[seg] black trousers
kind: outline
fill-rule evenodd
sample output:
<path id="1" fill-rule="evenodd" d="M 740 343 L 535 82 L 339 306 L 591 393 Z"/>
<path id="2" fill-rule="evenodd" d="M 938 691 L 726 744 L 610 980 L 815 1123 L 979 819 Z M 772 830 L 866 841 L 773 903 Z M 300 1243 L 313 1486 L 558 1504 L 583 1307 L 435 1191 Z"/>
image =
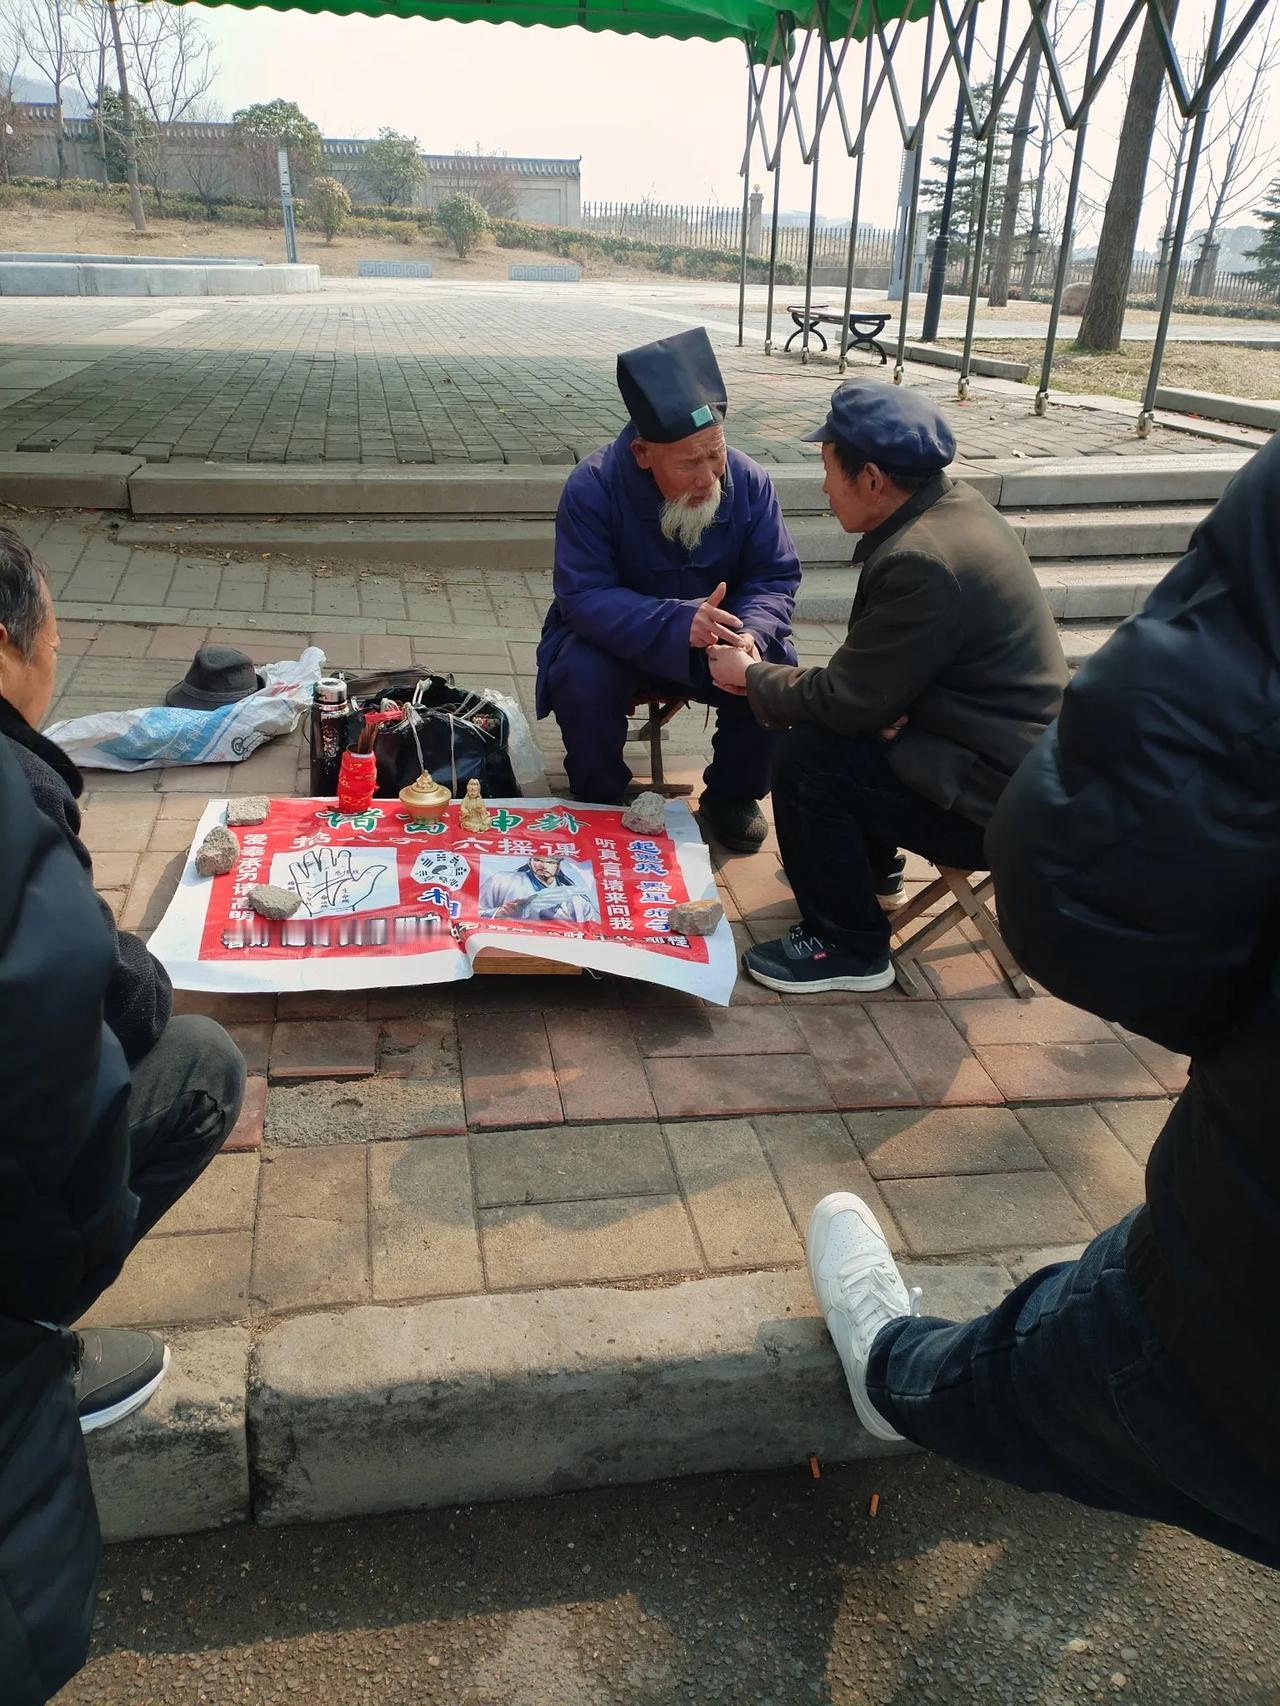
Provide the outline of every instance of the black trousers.
<path id="1" fill-rule="evenodd" d="M 887 874 L 900 848 L 938 863 L 971 869 L 984 868 L 983 829 L 955 812 L 941 808 L 903 785 L 888 765 L 888 745 L 875 736 L 844 737 L 814 724 L 801 724 L 784 734 L 775 748 L 771 784 L 780 854 L 806 928 L 843 952 L 879 959 L 887 952 L 892 928 L 876 897 L 876 879 Z"/>
<path id="2" fill-rule="evenodd" d="M 238 1117 L 245 1086 L 245 1061 L 230 1036 L 215 1022 L 198 1014 L 172 1018 L 155 1045 L 133 1068 L 128 1120 L 132 1154 L 130 1186 L 141 1202 L 134 1242 L 150 1230 L 197 1179 L 218 1152 Z"/>

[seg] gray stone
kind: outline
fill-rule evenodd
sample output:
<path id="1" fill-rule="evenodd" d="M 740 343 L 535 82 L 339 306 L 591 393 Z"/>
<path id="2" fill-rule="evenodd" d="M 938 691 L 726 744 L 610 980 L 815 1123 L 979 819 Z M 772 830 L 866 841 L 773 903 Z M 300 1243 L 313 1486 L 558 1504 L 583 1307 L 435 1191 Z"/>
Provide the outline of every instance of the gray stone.
<path id="1" fill-rule="evenodd" d="M 292 916 L 301 907 L 301 897 L 295 892 L 274 884 L 258 884 L 249 889 L 247 896 L 248 903 L 259 915 L 270 920 L 284 920 Z"/>
<path id="2" fill-rule="evenodd" d="M 639 794 L 622 814 L 622 823 L 627 830 L 640 835 L 651 836 L 665 833 L 665 798 L 656 792 L 647 791 Z"/>
<path id="3" fill-rule="evenodd" d="M 1071 316 L 1082 316 L 1087 308 L 1091 287 L 1088 282 L 1072 282 L 1064 288 L 1061 301 L 1062 312 Z"/>
<path id="4" fill-rule="evenodd" d="M 229 800 L 226 813 L 227 826 L 252 826 L 266 821 L 269 813 L 269 803 L 267 797 L 260 795 L 252 795 Z"/>
<path id="5" fill-rule="evenodd" d="M 229 873 L 240 858 L 240 842 L 231 830 L 221 825 L 215 825 L 206 835 L 195 855 L 196 868 L 199 875 L 207 877 Z M 296 903 L 299 897 L 293 896 Z"/>
<path id="6" fill-rule="evenodd" d="M 722 904 L 714 900 L 691 900 L 673 905 L 668 916 L 668 931 L 689 936 L 703 936 L 712 934 L 724 917 Z"/>
<path id="7" fill-rule="evenodd" d="M 123 1422 L 86 1437 L 86 1447 L 104 1538 L 113 1541 L 189 1533 L 251 1519 L 246 1438 L 246 1378 L 250 1336 L 246 1328 L 230 1326 L 176 1333 L 170 1337 L 171 1365 L 165 1380 L 150 1402 Z"/>
<path id="8" fill-rule="evenodd" d="M 301 1084 L 273 1084 L 267 1098 L 264 1139 L 268 1146 L 293 1147 L 332 1143 L 369 1143 L 423 1136 L 454 1135 L 466 1130 L 461 1084 L 456 1065 L 429 1078 L 385 1076 L 339 1081 L 327 1078 Z"/>

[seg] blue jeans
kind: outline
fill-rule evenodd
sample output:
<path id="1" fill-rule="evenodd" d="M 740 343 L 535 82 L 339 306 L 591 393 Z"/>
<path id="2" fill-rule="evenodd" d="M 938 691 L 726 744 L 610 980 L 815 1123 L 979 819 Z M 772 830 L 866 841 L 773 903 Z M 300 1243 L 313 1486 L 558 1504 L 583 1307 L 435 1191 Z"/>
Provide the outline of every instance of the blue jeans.
<path id="1" fill-rule="evenodd" d="M 905 1438 L 970 1468 L 1035 1492 L 1058 1492 L 1090 1506 L 1175 1525 L 1270 1567 L 1280 1568 L 1280 1489 L 1252 1464 L 1212 1418 L 1153 1335 L 1125 1271 L 1124 1258 L 1132 1215 L 1095 1239 L 1078 1262 L 1049 1267 L 1028 1278 L 994 1312 L 960 1326 L 926 1317 L 893 1322 L 876 1337 L 868 1368 L 868 1392 L 876 1408 Z M 1249 1368 L 1222 1366 L 1222 1381 L 1248 1381 Z"/>

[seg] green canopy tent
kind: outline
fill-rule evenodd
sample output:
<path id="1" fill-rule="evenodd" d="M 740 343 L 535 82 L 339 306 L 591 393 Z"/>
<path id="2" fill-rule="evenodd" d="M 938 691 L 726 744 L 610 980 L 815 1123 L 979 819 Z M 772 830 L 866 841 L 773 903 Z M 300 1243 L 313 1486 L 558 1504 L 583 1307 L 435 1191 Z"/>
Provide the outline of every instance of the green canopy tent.
<path id="1" fill-rule="evenodd" d="M 581 0 L 576 4 L 544 0 L 188 0 L 202 5 L 231 4 L 248 9 L 266 6 L 276 10 L 461 22 L 513 23 L 522 26 L 577 27 L 592 31 L 692 40 L 744 40 L 755 58 L 765 58 L 779 22 L 797 30 L 822 29 L 839 41 L 848 35 L 861 40 L 873 26 L 872 0 L 837 0 L 828 7 L 815 4 L 807 10 L 795 11 L 773 7 L 764 0 Z M 934 0 L 876 0 L 875 10 L 882 24 L 894 22 L 905 12 L 911 18 L 926 16 Z"/>

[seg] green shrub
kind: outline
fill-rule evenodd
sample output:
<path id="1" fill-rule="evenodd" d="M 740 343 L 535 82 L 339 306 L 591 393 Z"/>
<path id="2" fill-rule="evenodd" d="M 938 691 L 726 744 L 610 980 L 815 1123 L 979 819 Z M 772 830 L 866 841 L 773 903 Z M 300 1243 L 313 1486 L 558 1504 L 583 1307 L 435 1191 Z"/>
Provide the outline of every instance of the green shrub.
<path id="1" fill-rule="evenodd" d="M 453 244 L 459 259 L 465 260 L 481 238 L 490 228 L 490 219 L 484 208 L 469 195 L 459 193 L 449 196 L 439 203 L 435 210 L 436 220 Z"/>

